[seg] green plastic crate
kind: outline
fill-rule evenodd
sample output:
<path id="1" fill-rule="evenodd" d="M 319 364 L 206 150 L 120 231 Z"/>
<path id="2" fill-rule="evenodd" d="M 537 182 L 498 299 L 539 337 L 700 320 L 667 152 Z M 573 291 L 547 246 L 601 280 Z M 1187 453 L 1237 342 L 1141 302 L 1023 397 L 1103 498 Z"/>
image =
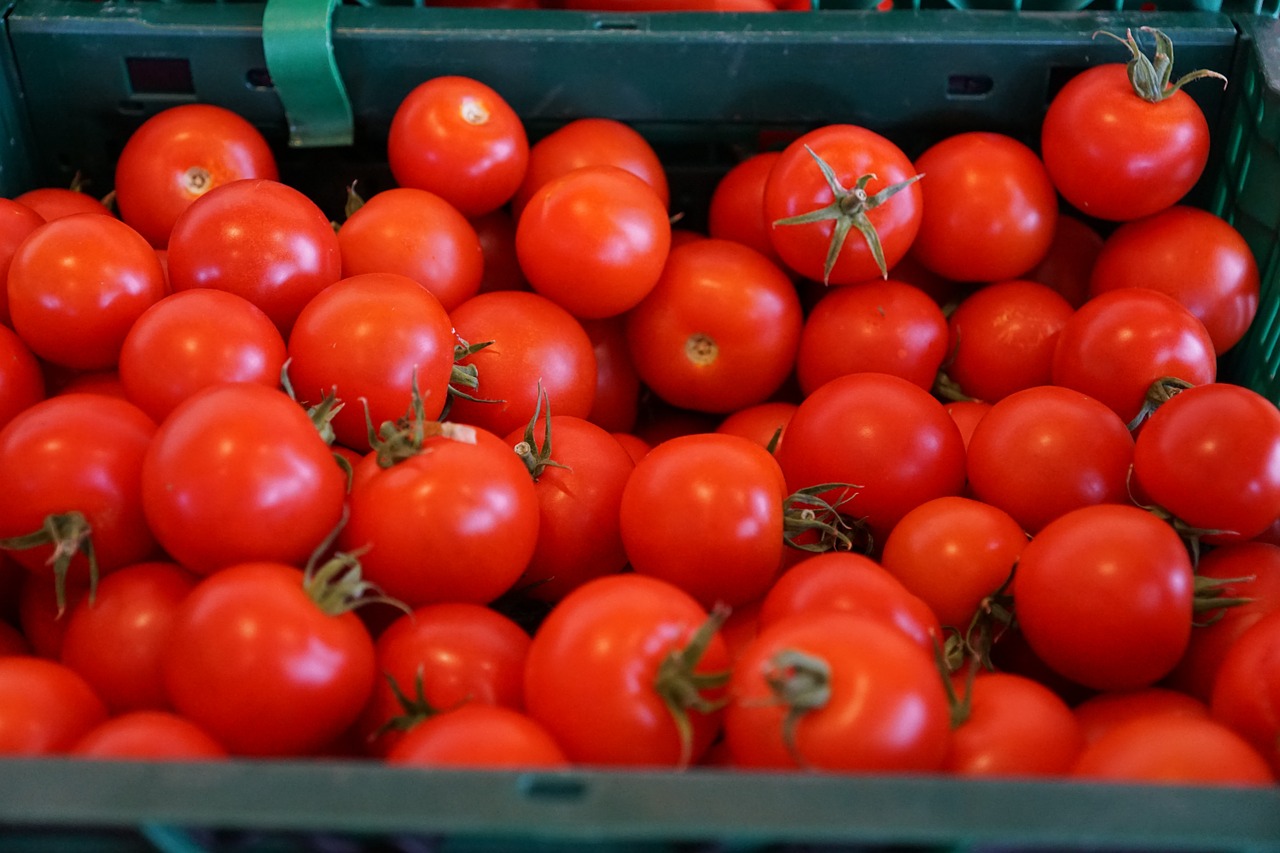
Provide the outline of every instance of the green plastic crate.
<path id="1" fill-rule="evenodd" d="M 697 212 L 717 179 L 744 152 L 834 120 L 864 124 L 892 136 L 914 154 L 944 134 L 983 127 L 1033 142 L 1050 94 L 1081 67 L 1117 59 L 1117 46 L 1090 33 L 1151 24 L 1168 32 L 1178 46 L 1179 68 L 1214 68 L 1232 78 L 1226 91 L 1206 82 L 1191 87 L 1215 129 L 1212 166 L 1194 197 L 1239 227 L 1258 258 L 1265 286 L 1259 321 L 1224 365 L 1224 378 L 1235 378 L 1280 401 L 1280 23 L 1253 8 L 1143 11 L 1124 2 L 1110 9 L 1050 13 L 943 9 L 845 10 L 757 15 L 522 12 L 317 3 L 305 1 L 194 3 L 10 0 L 0 43 L 0 196 L 40 185 L 65 185 L 79 171 L 95 194 L 110 190 L 114 158 L 132 129 L 162 108 L 195 100 L 222 104 L 248 117 L 277 145 L 284 178 L 304 188 L 336 216 L 352 179 L 370 192 L 389 183 L 383 150 L 393 108 L 414 85 L 437 74 L 468 74 L 492 84 L 516 107 L 535 136 L 577 116 L 604 115 L 630 122 L 650 138 L 671 164 L 675 209 Z M 1280 851 L 1280 791 L 1041 782 L 978 782 L 939 777 L 760 774 L 721 771 L 510 773 L 424 772 L 357 762 L 102 763 L 51 759 L 0 761 L 0 851 L 42 850 L 672 850 L 1027 850 Z"/>

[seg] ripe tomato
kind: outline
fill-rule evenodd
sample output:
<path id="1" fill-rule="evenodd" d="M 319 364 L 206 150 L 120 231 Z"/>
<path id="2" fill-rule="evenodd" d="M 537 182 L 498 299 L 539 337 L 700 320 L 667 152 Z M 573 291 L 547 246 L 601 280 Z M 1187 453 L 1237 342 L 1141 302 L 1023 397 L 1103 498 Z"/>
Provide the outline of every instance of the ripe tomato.
<path id="1" fill-rule="evenodd" d="M 1273 612 L 1264 616 L 1240 635 L 1224 655 L 1215 678 L 1210 699 L 1211 715 L 1250 742 L 1271 766 L 1273 773 L 1280 774 L 1280 614 Z"/>
<path id="2" fill-rule="evenodd" d="M 18 335 L 7 326 L 0 325 L 0 429 L 21 412 L 45 397 L 45 381 L 40 362 Z"/>
<path id="3" fill-rule="evenodd" d="M 369 198 L 343 222 L 338 231 L 343 276 L 348 277 L 369 273 L 396 273 L 412 279 L 428 291 L 450 310 L 478 292 L 484 275 L 484 251 L 475 229 L 462 213 L 442 197 L 423 189 L 405 187 L 384 190 Z"/>
<path id="4" fill-rule="evenodd" d="M 475 703 L 451 710 L 421 722 L 403 736 L 387 754 L 386 759 L 390 764 L 436 768 L 445 767 L 481 768 L 548 768 L 567 767 L 570 762 L 547 728 L 521 711 L 511 708 Z"/>
<path id="5" fill-rule="evenodd" d="M 1070 776 L 1094 782 L 1199 785 L 1275 785 L 1276 778 L 1259 751 L 1226 725 L 1209 717 L 1163 713 L 1137 718 L 1113 728 L 1085 747 L 1071 770 Z"/>
<path id="6" fill-rule="evenodd" d="M 34 657 L 10 656 L 0 658 L 0 756 L 32 756 L 66 753 L 80 737 L 107 718 L 109 710 L 84 679 L 69 668 L 57 662 Z"/>
<path id="7" fill-rule="evenodd" d="M 774 247 L 785 264 L 800 276 L 830 284 L 851 284 L 882 277 L 905 256 L 917 234 L 922 216 L 922 195 L 912 162 L 897 145 L 874 131 L 856 125 L 834 124 L 812 130 L 788 144 L 773 167 L 765 186 L 764 209 Z M 779 220 L 805 216 L 798 224 L 779 224 Z M 830 179 L 823 173 L 823 162 L 832 172 Z M 876 235 L 874 239 L 864 235 L 863 227 Z M 851 228 L 856 232 L 844 238 Z"/>
<path id="8" fill-rule="evenodd" d="M 596 389 L 591 409 L 586 418 L 611 432 L 625 432 L 634 428 L 639 412 L 642 384 L 631 357 L 626 337 L 624 315 L 615 317 L 580 321 L 593 345 L 596 363 Z"/>
<path id="9" fill-rule="evenodd" d="M 631 359 L 644 385 L 673 406 L 721 414 L 766 401 L 792 373 L 804 321 L 800 300 L 788 275 L 761 254 L 733 241 L 704 239 L 672 250 L 656 286 L 625 316 L 626 334 Z"/>
<path id="10" fill-rule="evenodd" d="M 925 267 L 949 279 L 964 282 L 992 282 L 1022 277 L 1045 257 L 1052 242 L 1058 214 L 1058 196 L 1038 155 L 1024 143 L 1002 133 L 976 131 L 953 134 L 930 146 L 915 159 L 915 171 L 927 176 L 921 183 L 923 213 L 918 233 L 911 247 L 912 255 Z"/>
<path id="11" fill-rule="evenodd" d="M 282 391 L 254 383 L 220 383 L 200 391 L 178 405 L 155 434 L 142 465 L 142 500 L 147 522 L 166 552 L 182 566 L 204 575 L 231 564 L 252 560 L 272 560 L 301 565 L 337 526 L 342 516 L 346 481 L 331 452 L 302 407 Z M 217 536 L 210 536 L 207 527 L 216 518 Z"/>
<path id="12" fill-rule="evenodd" d="M 776 459 L 756 442 L 737 436 L 709 433 L 676 437 L 657 446 L 636 464 L 621 494 L 620 523 L 622 542 L 633 571 L 672 583 L 709 608 L 721 603 L 735 606 L 763 596 L 778 573 L 783 556 L 785 483 Z"/>
<path id="13" fill-rule="evenodd" d="M 372 692 L 376 675 L 374 644 L 363 624 L 345 601 L 330 610 L 333 589 L 316 590 L 315 575 L 285 564 L 267 561 L 237 563 L 200 580 L 175 613 L 162 666 L 165 690 L 174 709 L 203 728 L 233 754 L 255 756 L 302 756 L 318 751 L 354 723 Z"/>
<path id="14" fill-rule="evenodd" d="M 552 608 L 533 636 L 525 669 L 525 705 L 527 712 L 549 730 L 571 761 L 581 764 L 647 766 L 689 766 L 705 754 L 720 727 L 722 690 L 713 684 L 728 672 L 728 651 L 707 613 L 690 595 L 660 579 L 637 574 L 618 574 L 592 580 L 573 590 Z"/>
<path id="15" fill-rule="evenodd" d="M 368 273 L 344 278 L 319 293 L 304 307 L 288 337 L 289 377 L 296 395 L 313 405 L 321 402 L 326 394 L 335 393 L 344 405 L 330 421 L 339 444 L 363 452 L 370 450 L 366 413 L 376 430 L 384 421 L 396 421 L 410 410 L 415 385 L 430 418 L 438 417 L 447 403 L 457 341 L 450 316 L 438 299 L 412 279 L 394 273 Z"/>
<path id="16" fill-rule="evenodd" d="M 169 107 L 149 117 L 131 132 L 117 159 L 114 178 L 115 200 L 121 218 L 157 247 L 165 247 L 175 221 L 191 202 L 211 189 L 234 180 L 249 178 L 277 179 L 279 175 L 274 154 L 263 134 L 246 119 L 228 109 L 210 104 L 190 103 Z"/>
<path id="17" fill-rule="evenodd" d="M 7 281 L 8 270 L 14 253 L 17 247 L 25 237 L 47 220 L 32 208 L 11 199 L 0 199 L 0 283 Z M 8 303 L 7 286 L 0 286 L 0 325 L 8 326 L 10 322 Z"/>
<path id="18" fill-rule="evenodd" d="M 340 278 L 342 270 L 338 238 L 327 215 L 303 193 L 280 182 L 264 179 L 242 179 L 214 188 L 191 203 L 173 225 L 167 251 L 169 279 L 173 291 L 204 287 L 230 291 L 249 300 L 263 310 L 286 336 L 301 309 L 311 297 Z"/>
<path id="19" fill-rule="evenodd" d="M 66 582 L 64 595 L 65 603 L 59 599 L 56 579 L 52 573 L 33 573 L 23 570 L 23 576 L 16 603 L 17 623 L 33 654 L 50 660 L 59 661 L 62 642 L 68 620 L 65 616 L 67 611 L 74 608 L 90 592 L 88 579 L 72 576 Z"/>
<path id="20" fill-rule="evenodd" d="M 1037 655 L 1054 670 L 1077 683 L 1099 690 L 1133 689 L 1152 685 L 1171 671 L 1188 646 L 1192 621 L 1194 573 L 1185 545 L 1171 526 L 1153 514 L 1131 505 L 1103 505 L 1075 509 L 1047 523 L 1029 542 L 1019 557 L 1014 592 L 1014 609 L 1023 635 Z"/>
<path id="21" fill-rule="evenodd" d="M 495 290 L 529 290 L 530 286 L 520 268 L 515 245 L 516 221 L 508 208 L 503 207 L 489 213 L 468 218 L 481 244 L 483 256 L 483 272 L 479 292 Z"/>
<path id="22" fill-rule="evenodd" d="M 242 297 L 229 292 L 202 288 L 167 295 L 145 311 L 133 324 L 123 342 L 119 362 L 119 379 L 128 398 L 159 423 L 177 404 L 199 390 L 220 382 L 253 382 L 278 388 L 286 354 L 285 342 L 276 326 L 263 311 Z"/>
<path id="23" fill-rule="evenodd" d="M 1061 776 L 1071 769 L 1085 745 L 1082 727 L 1066 702 L 1049 688 L 1030 677 L 1006 672 L 980 671 L 970 680 L 970 673 L 960 671 L 950 677 L 959 702 L 953 712 L 954 730 L 949 751 L 943 767 L 949 772 L 969 777 Z"/>
<path id="24" fill-rule="evenodd" d="M 762 151 L 749 156 L 729 169 L 716 183 L 709 201 L 707 228 L 710 237 L 736 241 L 757 250 L 776 263 L 783 264 L 774 247 L 770 234 L 772 228 L 764 213 L 764 190 L 770 171 L 781 155 L 780 151 Z"/>
<path id="25" fill-rule="evenodd" d="M 443 198 L 467 216 L 478 216 L 495 210 L 510 200 L 524 179 L 529 157 L 529 144 L 522 121 L 508 102 L 497 91 L 479 80 L 459 75 L 437 76 L 416 86 L 399 102 L 388 130 L 387 151 L 391 173 L 400 186 L 426 190 Z"/>
<path id="26" fill-rule="evenodd" d="M 1143 53 L 1131 33 L 1124 41 L 1133 56 L 1128 64 L 1113 62 L 1089 68 L 1073 77 L 1051 100 L 1041 128 L 1040 148 L 1051 179 L 1065 200 L 1088 216 L 1109 220 L 1130 220 L 1153 214 L 1181 200 L 1197 181 L 1207 164 L 1210 138 L 1208 124 L 1198 104 L 1181 87 L 1192 75 L 1172 83 L 1173 47 L 1162 32 L 1143 26 L 1140 31 L 1155 35 L 1157 57 L 1163 64 L 1163 75 Z"/>
<path id="27" fill-rule="evenodd" d="M 725 417 L 715 428 L 716 432 L 742 436 L 754 440 L 763 447 L 776 449 L 785 434 L 785 427 L 799 405 L 788 400 L 773 400 L 739 409 Z"/>
<path id="28" fill-rule="evenodd" d="M 1206 702 L 1179 690 L 1160 686 L 1153 686 L 1132 690 L 1103 692 L 1092 695 L 1074 706 L 1072 710 L 1082 728 L 1086 743 L 1091 743 L 1116 726 L 1151 715 L 1166 713 L 1200 717 L 1208 717 L 1209 708 Z"/>
<path id="29" fill-rule="evenodd" d="M 968 446 L 967 465 L 968 483 L 973 496 L 1008 513 L 1028 532 L 1034 534 L 1051 521 L 1068 511 L 1085 505 L 1129 503 L 1128 478 L 1133 455 L 1133 440 L 1125 423 L 1103 403 L 1071 389 L 1054 386 L 1037 386 L 1008 395 L 992 407 L 974 427 Z"/>
<path id="30" fill-rule="evenodd" d="M 841 612 L 823 611 L 791 616 L 763 627 L 755 639 L 747 644 L 734 665 L 730 689 L 731 701 L 725 713 L 725 740 L 733 766 L 760 769 L 808 768 L 833 771 L 924 772 L 941 769 L 951 742 L 949 703 L 932 655 L 880 620 Z"/>
<path id="31" fill-rule="evenodd" d="M 649 184 L 621 166 L 597 165 L 578 168 L 545 182 L 530 198 L 517 222 L 516 245 L 520 266 L 532 288 L 578 317 L 595 318 L 614 316 L 633 308 L 656 286 L 671 246 L 671 228 L 665 204 Z"/>
<path id="32" fill-rule="evenodd" d="M 1053 240 L 1044 258 L 1023 277 L 1047 285 L 1059 293 L 1074 307 L 1078 308 L 1087 300 L 1089 283 L 1093 266 L 1103 244 L 1103 237 L 1094 226 L 1075 214 L 1059 212 Z"/>
<path id="33" fill-rule="evenodd" d="M 8 304 L 12 327 L 35 354 L 52 363 L 77 370 L 102 370 L 116 367 L 124 338 L 135 319 L 166 293 L 164 272 L 154 251 L 138 233 L 120 220 L 91 213 L 61 217 L 38 227 L 15 250 L 8 271 Z"/>
<path id="34" fill-rule="evenodd" d="M 991 409 L 992 404 L 984 401 L 974 400 L 960 400 L 948 402 L 943 406 L 956 423 L 960 430 L 967 450 L 973 431 L 980 420 Z"/>
<path id="35" fill-rule="evenodd" d="M 47 221 L 78 213 L 90 213 L 114 217 L 113 211 L 97 198 L 83 191 L 83 187 L 77 185 L 73 187 L 37 187 L 15 196 L 13 200 L 35 211 Z"/>
<path id="36" fill-rule="evenodd" d="M 101 723 L 88 731 L 68 750 L 76 758 L 153 761 L 162 760 L 203 761 L 225 759 L 228 751 L 202 728 L 185 717 L 164 710 L 139 710 L 119 714 Z"/>
<path id="37" fill-rule="evenodd" d="M 20 655 L 31 655 L 33 651 L 20 630 L 15 626 L 6 621 L 0 621 L 0 657 Z"/>

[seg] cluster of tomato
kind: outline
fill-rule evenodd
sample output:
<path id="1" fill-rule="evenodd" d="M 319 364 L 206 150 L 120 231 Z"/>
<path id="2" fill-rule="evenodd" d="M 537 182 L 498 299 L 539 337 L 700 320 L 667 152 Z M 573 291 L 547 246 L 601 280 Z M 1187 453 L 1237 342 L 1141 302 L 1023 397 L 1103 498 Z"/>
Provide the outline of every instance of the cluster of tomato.
<path id="1" fill-rule="evenodd" d="M 1050 104 L 1039 149 L 995 132 L 957 133 L 911 157 L 868 128 L 832 123 L 731 167 L 714 190 L 703 235 L 673 227 L 665 167 L 645 137 L 612 118 L 579 118 L 531 144 L 519 117 L 494 89 L 469 77 L 432 78 L 407 95 L 390 124 L 386 156 L 396 185 L 351 201 L 340 223 L 279 178 L 271 147 L 245 120 L 209 104 L 172 107 L 141 124 L 118 157 L 113 207 L 73 190 L 40 189 L 0 204 L 6 284 L 0 304 L 0 753 L 113 757 L 358 756 L 431 766 L 720 766 L 1274 784 L 1280 753 L 1280 411 L 1256 392 L 1216 379 L 1217 359 L 1241 339 L 1259 307 L 1259 274 L 1246 244 L 1227 222 L 1182 202 L 1208 161 L 1208 125 L 1171 71 L 1171 44 L 1159 32 L 1154 62 L 1128 37 L 1132 59 L 1082 72 Z"/>

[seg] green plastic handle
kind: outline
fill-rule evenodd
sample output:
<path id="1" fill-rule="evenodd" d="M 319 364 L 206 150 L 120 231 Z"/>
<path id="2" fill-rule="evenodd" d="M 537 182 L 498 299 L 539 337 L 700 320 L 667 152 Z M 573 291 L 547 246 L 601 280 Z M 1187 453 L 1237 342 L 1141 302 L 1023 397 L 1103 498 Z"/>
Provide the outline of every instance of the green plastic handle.
<path id="1" fill-rule="evenodd" d="M 268 72 L 284 106 L 290 130 L 289 145 L 293 147 L 349 146 L 353 140 L 353 121 L 351 105 L 332 50 L 332 15 L 340 0 L 268 0 L 264 9 L 262 31 L 263 45 Z"/>

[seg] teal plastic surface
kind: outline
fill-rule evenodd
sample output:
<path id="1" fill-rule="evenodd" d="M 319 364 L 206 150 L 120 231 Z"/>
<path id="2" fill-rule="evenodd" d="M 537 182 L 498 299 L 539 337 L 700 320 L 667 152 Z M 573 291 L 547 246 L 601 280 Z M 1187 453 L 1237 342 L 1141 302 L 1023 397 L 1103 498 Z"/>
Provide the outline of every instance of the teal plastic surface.
<path id="1" fill-rule="evenodd" d="M 353 124 L 351 108 L 332 50 L 332 17 L 339 0 L 268 0 L 263 13 L 262 42 L 268 75 L 282 102 L 289 126 L 289 144 L 300 147 L 344 146 L 353 143 Z"/>

